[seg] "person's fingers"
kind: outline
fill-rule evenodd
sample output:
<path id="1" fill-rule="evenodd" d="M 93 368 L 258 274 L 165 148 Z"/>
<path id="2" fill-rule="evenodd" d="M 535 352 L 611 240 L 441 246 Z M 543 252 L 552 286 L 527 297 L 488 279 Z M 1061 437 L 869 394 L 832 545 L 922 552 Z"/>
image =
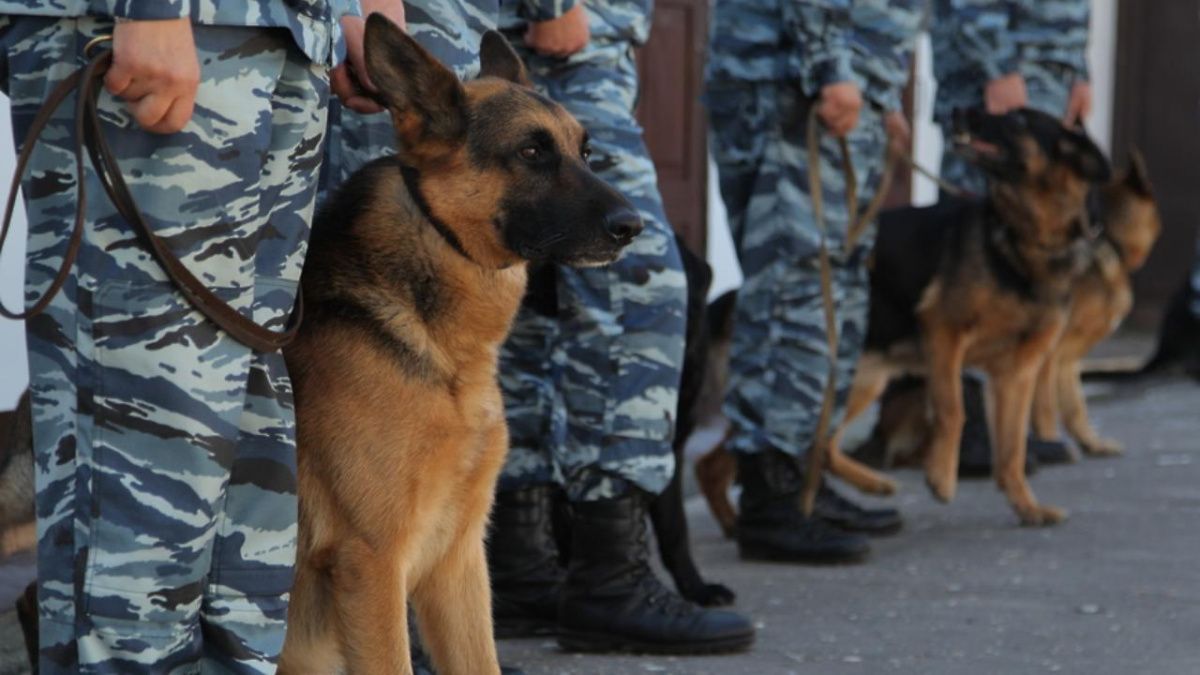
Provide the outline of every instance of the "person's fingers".
<path id="1" fill-rule="evenodd" d="M 192 115 L 194 108 L 194 98 L 188 97 L 178 97 L 173 101 L 160 121 L 146 130 L 156 133 L 167 134 L 179 132 L 186 126 Z"/>
<path id="2" fill-rule="evenodd" d="M 152 130 L 164 119 L 174 100 L 173 96 L 154 93 L 129 103 L 130 110 L 141 128 Z"/>
<path id="3" fill-rule="evenodd" d="M 114 63 L 108 72 L 104 75 L 104 88 L 111 94 L 118 97 L 124 97 L 125 93 L 134 80 L 132 73 L 126 68 Z"/>
<path id="4" fill-rule="evenodd" d="M 357 90 L 348 73 L 346 64 L 343 63 L 330 71 L 330 84 L 331 92 L 344 102 L 345 102 L 357 95 Z"/>
<path id="5" fill-rule="evenodd" d="M 385 109 L 379 103 L 372 98 L 360 95 L 356 95 L 342 101 L 344 106 L 361 114 L 375 114 L 383 111 Z"/>

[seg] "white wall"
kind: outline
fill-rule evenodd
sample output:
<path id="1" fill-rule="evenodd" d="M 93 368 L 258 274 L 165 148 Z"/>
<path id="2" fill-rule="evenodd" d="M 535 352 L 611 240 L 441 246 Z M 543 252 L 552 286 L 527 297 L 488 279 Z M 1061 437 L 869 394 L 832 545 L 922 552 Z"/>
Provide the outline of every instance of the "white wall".
<path id="1" fill-rule="evenodd" d="M 0 411 L 14 408 L 20 393 L 28 385 L 28 364 L 25 352 L 23 324 L 0 317 Z M 0 261 L 0 300 L 10 309 L 20 308 L 24 297 L 22 292 L 26 233 L 23 204 L 18 200 L 17 213 Z M 15 161 L 8 101 L 6 97 L 0 96 L 0 201 L 7 198 L 8 186 L 15 167 Z"/>

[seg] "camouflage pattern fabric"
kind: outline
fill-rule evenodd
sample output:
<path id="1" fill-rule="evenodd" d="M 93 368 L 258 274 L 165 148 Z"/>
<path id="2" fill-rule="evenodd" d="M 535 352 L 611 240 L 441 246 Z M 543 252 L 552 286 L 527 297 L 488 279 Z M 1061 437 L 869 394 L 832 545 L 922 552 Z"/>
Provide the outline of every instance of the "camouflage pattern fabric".
<path id="1" fill-rule="evenodd" d="M 736 79 L 734 66 L 710 70 L 706 98 L 711 128 L 712 152 L 719 169 L 721 193 L 728 212 L 731 232 L 745 279 L 739 291 L 731 353 L 729 393 L 725 408 L 734 429 L 729 448 L 736 452 L 752 453 L 772 449 L 801 457 L 812 444 L 829 368 L 818 259 L 821 236 L 812 212 L 805 124 L 814 100 L 803 80 Z M 827 56 L 853 65 L 852 80 L 861 84 L 868 103 L 848 141 L 859 192 L 858 213 L 864 211 L 883 175 L 886 140 L 882 102 L 898 103 L 899 88 L 906 79 L 913 41 L 927 6 L 921 0 L 852 2 L 845 37 L 850 53 Z M 835 422 L 840 417 L 865 336 L 869 292 L 866 260 L 875 238 L 871 227 L 853 250 L 846 250 L 845 239 L 850 223 L 842 158 L 836 139 L 823 132 L 820 138 L 820 171 L 839 336 Z M 738 16 L 741 5 L 759 0 L 718 0 L 718 15 Z M 720 33 L 732 32 L 719 20 L 713 24 L 715 46 Z"/>
<path id="2" fill-rule="evenodd" d="M 288 29 L 305 54 L 315 63 L 337 65 L 345 51 L 338 21 L 345 14 L 357 15 L 361 12 L 358 0 L 0 0 L 0 14 L 58 17 L 118 17 L 136 20 L 156 20 L 188 17 L 195 25 L 283 28 Z"/>
<path id="3" fill-rule="evenodd" d="M 87 222 L 73 274 L 45 313 L 27 323 L 33 405 L 37 485 L 41 673 L 272 672 L 283 638 L 296 539 L 295 427 L 290 383 L 281 353 L 253 353 L 193 310 L 135 238 L 133 227 L 116 214 L 89 165 Z M 199 26 L 194 33 L 203 70 L 194 117 L 183 131 L 166 137 L 140 131 L 123 104 L 104 93 L 99 101 L 107 136 L 146 218 L 186 265 L 213 290 L 262 324 L 281 329 L 293 305 L 314 199 L 328 92 L 325 66 L 314 65 L 282 30 Z M 0 17 L 3 72 L 17 138 L 22 140 L 48 91 L 82 63 L 81 49 L 92 37 L 112 31 L 112 21 L 92 18 Z M 43 293 L 60 263 L 74 215 L 73 107 L 69 100 L 43 133 L 23 185 L 29 224 L 26 302 Z"/>
<path id="4" fill-rule="evenodd" d="M 584 3 L 589 22 L 589 47 L 567 60 L 579 62 L 597 60 L 584 55 L 590 49 L 610 45 L 620 48 L 643 45 L 648 38 L 654 5 L 653 0 L 597 0 Z M 499 18 L 500 26 L 518 46 L 528 22 L 548 20 L 562 14 L 576 4 L 574 0 L 522 0 L 522 2 L 505 4 Z"/>
<path id="5" fill-rule="evenodd" d="M 988 81 L 1012 73 L 1020 73 L 1025 78 L 1030 106 L 1055 115 L 1064 114 L 1073 83 L 1089 78 L 1086 57 L 1090 12 L 1090 0 L 936 0 L 936 10 L 931 29 L 935 77 L 938 83 L 934 111 L 935 120 L 949 139 L 953 110 L 982 104 L 984 88 Z M 940 175 L 952 184 L 982 194 L 986 189 L 984 175 L 946 145 Z"/>
<path id="6" fill-rule="evenodd" d="M 547 319 L 524 307 L 501 354 L 501 377 L 510 429 L 511 449 L 499 483 L 501 492 L 552 481 L 564 486 L 570 500 L 587 501 L 618 497 L 635 487 L 656 495 L 665 488 L 675 468 L 671 446 L 684 344 L 687 289 L 681 259 L 663 210 L 655 170 L 633 114 L 639 89 L 631 39 L 604 37 L 639 32 L 649 23 L 648 8 L 637 2 L 588 2 L 586 6 L 593 38 L 584 50 L 566 59 L 541 58 L 521 43 L 522 23 L 512 15 L 501 18 L 538 88 L 575 115 L 589 132 L 593 146 L 592 169 L 637 206 L 646 226 L 617 262 L 602 269 L 555 268 L 551 280 L 557 293 L 557 318 Z"/>

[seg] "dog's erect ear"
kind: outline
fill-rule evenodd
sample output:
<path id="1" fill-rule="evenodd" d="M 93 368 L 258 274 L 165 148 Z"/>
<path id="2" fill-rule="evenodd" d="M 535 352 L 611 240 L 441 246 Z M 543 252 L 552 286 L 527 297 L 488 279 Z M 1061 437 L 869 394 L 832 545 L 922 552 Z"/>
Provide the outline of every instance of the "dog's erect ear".
<path id="1" fill-rule="evenodd" d="M 364 42 L 365 61 L 368 75 L 378 90 L 378 97 L 392 112 L 401 146 L 415 146 L 419 138 L 424 146 L 432 140 L 441 142 L 444 148 L 463 139 L 467 126 L 466 93 L 455 74 L 443 65 L 396 25 L 380 14 L 372 14 L 367 18 Z"/>
<path id="2" fill-rule="evenodd" d="M 1129 146 L 1129 164 L 1124 179 L 1125 185 L 1135 193 L 1144 197 L 1153 197 L 1153 189 L 1143 155 L 1136 146 Z"/>
<path id="3" fill-rule="evenodd" d="M 1110 163 L 1098 146 L 1085 134 L 1065 129 L 1058 140 L 1058 149 L 1061 159 L 1075 170 L 1086 181 L 1094 183 L 1101 183 L 1110 180 L 1112 173 Z"/>
<path id="4" fill-rule="evenodd" d="M 497 31 L 489 30 L 483 34 L 480 48 L 481 68 L 480 76 L 490 76 L 506 80 L 522 86 L 532 87 L 532 83 L 528 77 L 526 69 L 520 58 L 503 35 Z"/>

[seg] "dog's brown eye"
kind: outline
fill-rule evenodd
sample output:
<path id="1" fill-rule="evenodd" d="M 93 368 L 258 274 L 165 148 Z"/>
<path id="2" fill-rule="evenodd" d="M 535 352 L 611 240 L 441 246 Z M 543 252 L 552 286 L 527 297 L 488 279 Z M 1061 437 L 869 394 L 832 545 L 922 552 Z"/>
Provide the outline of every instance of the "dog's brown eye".
<path id="1" fill-rule="evenodd" d="M 527 161 L 537 161 L 541 156 L 541 152 L 539 148 L 532 146 L 522 148 L 519 152 L 520 157 Z"/>
<path id="2" fill-rule="evenodd" d="M 589 160 L 592 155 L 592 149 L 590 145 L 585 145 L 581 151 L 581 157 L 585 162 Z"/>

